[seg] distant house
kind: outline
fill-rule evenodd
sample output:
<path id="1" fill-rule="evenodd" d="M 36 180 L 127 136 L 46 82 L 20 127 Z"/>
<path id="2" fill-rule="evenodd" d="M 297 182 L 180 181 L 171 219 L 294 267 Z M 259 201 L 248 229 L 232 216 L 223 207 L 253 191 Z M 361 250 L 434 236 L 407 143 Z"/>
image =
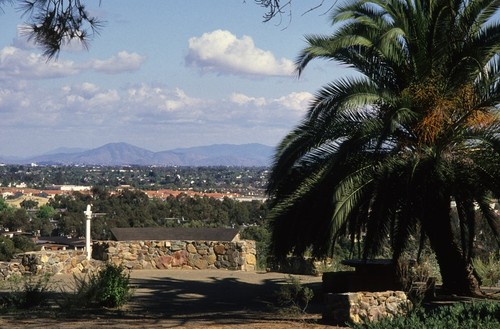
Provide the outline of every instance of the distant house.
<path id="1" fill-rule="evenodd" d="M 112 228 L 111 232 L 114 240 L 119 241 L 135 241 L 139 240 L 146 241 L 176 240 L 187 241 L 207 241 L 236 242 L 240 240 L 238 229 L 216 228 L 187 228 L 179 227 L 175 228 L 159 227 L 141 227 L 139 228 Z"/>
<path id="2" fill-rule="evenodd" d="M 55 236 L 51 237 L 40 237 L 35 241 L 36 245 L 41 247 L 41 250 L 83 250 L 85 247 L 85 240 L 78 238 L 69 238 L 62 236 Z"/>
<path id="3" fill-rule="evenodd" d="M 11 231 L 7 228 L 0 228 L 0 236 L 6 237 L 11 239 L 15 236 L 31 236 L 31 233 L 27 233 L 22 231 L 22 230 Z"/>

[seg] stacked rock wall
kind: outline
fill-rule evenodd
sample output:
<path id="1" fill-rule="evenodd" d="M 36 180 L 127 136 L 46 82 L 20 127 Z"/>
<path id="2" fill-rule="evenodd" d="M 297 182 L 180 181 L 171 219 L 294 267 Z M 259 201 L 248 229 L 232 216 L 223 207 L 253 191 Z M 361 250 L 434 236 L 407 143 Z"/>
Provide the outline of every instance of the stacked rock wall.
<path id="1" fill-rule="evenodd" d="M 122 264 L 129 269 L 169 269 L 173 268 L 182 269 L 222 269 L 251 271 L 255 270 L 256 262 L 256 255 L 255 242 L 251 240 L 244 240 L 236 242 L 198 241 L 100 241 L 93 244 L 93 258 L 118 264 Z"/>
<path id="2" fill-rule="evenodd" d="M 255 242 L 251 240 L 243 240 L 238 242 L 194 241 L 130 241 L 126 242 L 108 241 L 100 241 L 93 244 L 92 260 L 86 260 L 86 251 L 76 250 L 28 252 L 16 256 L 11 262 L 0 262 L 0 280 L 6 279 L 13 275 L 36 274 L 43 274 L 48 273 L 55 274 L 88 273 L 100 267 L 105 261 L 117 265 L 121 264 L 130 269 L 221 269 L 251 271 L 255 270 L 256 262 L 256 255 Z"/>
<path id="3" fill-rule="evenodd" d="M 345 324 L 346 322 L 355 323 L 363 323 L 377 321 L 385 317 L 393 317 L 399 315 L 404 315 L 411 308 L 412 304 L 403 291 L 385 291 L 383 292 L 364 292 L 342 293 L 329 293 L 325 295 L 325 307 L 323 315 L 323 319 L 340 324 Z"/>
<path id="4" fill-rule="evenodd" d="M 0 280 L 4 280 L 14 275 L 21 275 L 26 272 L 25 271 L 24 267 L 19 260 L 13 260 L 9 262 L 4 261 L 0 262 Z"/>
<path id="5" fill-rule="evenodd" d="M 13 275 L 22 275 L 27 273 L 34 274 L 43 274 L 47 273 L 54 274 L 86 273 L 92 271 L 103 264 L 99 261 L 86 259 L 86 252 L 75 250 L 66 250 L 64 251 L 47 251 L 29 252 L 17 255 L 16 258 L 9 262 L 0 262 L 0 279 L 6 279 Z"/>

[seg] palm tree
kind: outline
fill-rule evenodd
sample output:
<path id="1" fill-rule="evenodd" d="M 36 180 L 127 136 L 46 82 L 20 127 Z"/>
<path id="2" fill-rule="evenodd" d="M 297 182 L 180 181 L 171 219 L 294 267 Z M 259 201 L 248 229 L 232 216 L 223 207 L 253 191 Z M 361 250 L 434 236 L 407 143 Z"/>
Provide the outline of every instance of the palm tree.
<path id="1" fill-rule="evenodd" d="M 451 292 L 470 295 L 480 292 L 471 262 L 475 229 L 474 215 L 476 207 L 498 237 L 498 219 L 489 206 L 491 198 L 498 198 L 500 191 L 500 118 L 499 114 L 500 82 L 500 25 L 491 21 L 500 6 L 500 0 L 355 0 L 334 10 L 331 16 L 337 31 L 331 36 L 307 36 L 307 46 L 300 54 L 296 62 L 299 75 L 311 60 L 318 58 L 338 61 L 355 69 L 360 74 L 332 82 L 317 92 L 303 121 L 285 137 L 277 149 L 268 187 L 272 203 L 271 215 L 273 250 L 276 255 L 283 256 L 289 253 L 302 254 L 310 247 L 315 255 L 328 255 L 332 250 L 335 240 L 343 234 L 356 238 L 365 230 L 364 257 L 374 256 L 389 236 L 394 260 L 398 260 L 404 250 L 411 235 L 422 232 L 435 252 L 443 280 L 443 288 Z M 450 210 L 450 202 L 455 200 L 459 217 L 459 235 L 455 236 Z"/>

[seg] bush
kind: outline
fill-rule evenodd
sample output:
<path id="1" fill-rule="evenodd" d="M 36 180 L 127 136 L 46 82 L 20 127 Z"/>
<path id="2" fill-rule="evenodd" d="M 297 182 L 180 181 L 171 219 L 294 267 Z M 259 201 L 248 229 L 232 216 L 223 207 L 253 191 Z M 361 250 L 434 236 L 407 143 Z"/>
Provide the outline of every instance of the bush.
<path id="1" fill-rule="evenodd" d="M 132 290 L 130 286 L 130 277 L 129 273 L 125 273 L 124 267 L 111 264 L 107 264 L 104 268 L 98 272 L 87 275 L 82 278 L 74 277 L 76 289 L 74 299 L 70 301 L 68 306 L 73 306 L 90 307 L 94 306 L 99 307 L 119 307 L 123 305 L 129 300 L 132 295 Z"/>
<path id="2" fill-rule="evenodd" d="M 284 307 L 287 313 L 304 313 L 306 310 L 310 301 L 311 301 L 314 295 L 313 291 L 309 287 L 304 287 L 296 277 L 289 275 L 286 283 L 280 287 L 276 294 L 277 302 L 280 307 Z"/>
<path id="3" fill-rule="evenodd" d="M 478 258 L 474 259 L 473 262 L 474 267 L 482 281 L 482 285 L 489 286 L 500 286 L 500 262 L 499 255 L 494 253 L 490 253 L 487 260 L 483 261 L 482 259 Z"/>
<path id="4" fill-rule="evenodd" d="M 383 319 L 378 322 L 354 325 L 351 327 L 359 329 L 383 329 L 387 328 L 398 329 L 419 329 L 423 328 L 436 329 L 446 328 L 447 329 L 470 329 L 474 328 L 489 329 L 500 328 L 500 303 L 488 301 L 490 302 L 466 303 L 460 303 L 452 306 L 440 307 L 435 310 L 430 312 L 425 312 L 422 308 L 406 316 L 402 316 L 391 319 L 387 318 Z"/>
<path id="5" fill-rule="evenodd" d="M 418 306 L 422 303 L 425 298 L 433 295 L 434 291 L 436 278 L 432 276 L 433 270 L 431 264 L 426 260 L 419 262 L 413 260 L 403 259 L 398 262 L 397 273 L 402 290 L 407 294 L 413 305 Z"/>
<path id="6" fill-rule="evenodd" d="M 29 238 L 25 236 L 19 235 L 15 235 L 12 240 L 17 253 L 18 252 L 22 252 L 33 251 L 37 249 L 37 247 L 35 243 Z"/>
<path id="7" fill-rule="evenodd" d="M 9 261 L 12 259 L 15 252 L 15 248 L 14 243 L 11 238 L 1 236 L 0 239 L 0 261 Z"/>

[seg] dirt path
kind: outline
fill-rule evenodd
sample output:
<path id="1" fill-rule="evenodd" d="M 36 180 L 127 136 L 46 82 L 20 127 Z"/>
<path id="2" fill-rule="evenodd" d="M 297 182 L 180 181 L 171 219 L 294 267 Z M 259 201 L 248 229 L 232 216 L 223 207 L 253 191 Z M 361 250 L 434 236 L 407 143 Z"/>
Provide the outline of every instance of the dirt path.
<path id="1" fill-rule="evenodd" d="M 200 271 L 184 270 L 142 270 L 131 272 L 131 281 L 135 288 L 134 296 L 122 310 L 107 312 L 76 314 L 70 318 L 53 313 L 43 316 L 27 313 L 8 314 L 1 317 L 0 328 L 41 328 L 45 327 L 70 329 L 99 327 L 114 328 L 263 328 L 327 328 L 321 323 L 321 302 L 311 303 L 308 314 L 301 318 L 296 316 L 290 317 L 277 311 L 273 304 L 276 299 L 274 294 L 287 279 L 287 275 L 280 273 L 263 273 L 215 270 Z M 296 276 L 304 285 L 312 288 L 318 295 L 321 287 L 321 278 L 312 276 Z M 55 286 L 68 286 L 74 279 L 68 275 L 54 276 Z M 318 301 L 322 298 L 317 296 Z"/>

